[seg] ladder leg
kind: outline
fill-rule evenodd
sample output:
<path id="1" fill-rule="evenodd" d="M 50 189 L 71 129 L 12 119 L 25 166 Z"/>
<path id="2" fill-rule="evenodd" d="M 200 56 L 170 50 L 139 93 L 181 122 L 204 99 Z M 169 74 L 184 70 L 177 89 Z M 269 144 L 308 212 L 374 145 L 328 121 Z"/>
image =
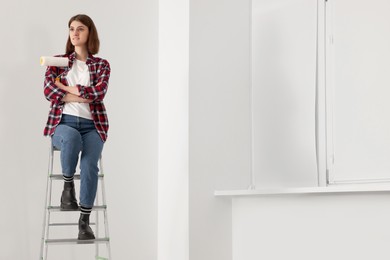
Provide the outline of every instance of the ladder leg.
<path id="1" fill-rule="evenodd" d="M 104 212 L 103 210 L 104 219 L 105 237 L 110 238 L 109 233 L 108 221 L 107 210 L 105 210 Z M 106 197 L 105 188 L 104 178 L 103 178 L 100 183 L 101 187 L 102 197 L 102 201 L 103 205 L 107 205 L 106 201 Z M 110 240 L 106 245 L 108 255 L 108 259 L 111 260 L 112 260 L 111 255 Z M 100 160 L 100 166 L 101 172 L 104 176 L 103 167 L 103 161 L 101 157 Z"/>
<path id="2" fill-rule="evenodd" d="M 45 201 L 44 208 L 44 214 L 42 230 L 41 242 L 40 255 L 40 260 L 44 260 L 47 256 L 47 250 L 48 252 L 47 246 L 45 241 L 48 236 L 49 228 L 50 217 L 50 213 L 48 211 L 48 207 L 50 203 L 51 205 L 51 193 L 52 189 L 51 187 L 52 185 L 50 177 L 53 173 L 53 162 L 54 152 L 51 141 L 50 143 L 49 156 L 48 173 L 46 187 Z"/>
<path id="3" fill-rule="evenodd" d="M 109 226 L 108 221 L 107 210 L 105 210 L 104 212 L 103 210 L 104 220 L 105 236 L 106 238 L 110 238 L 109 233 Z M 111 256 L 110 241 L 106 244 L 108 259 L 112 260 Z M 106 205 L 105 200 L 105 193 L 104 182 L 103 179 L 101 183 L 102 187 L 102 191 L 103 195 L 102 198 L 104 205 Z"/>
<path id="4" fill-rule="evenodd" d="M 99 218 L 99 213 L 97 210 L 95 213 L 95 232 L 96 232 L 95 236 L 98 237 L 99 237 L 99 227 L 100 223 Z M 98 259 L 99 259 L 99 244 L 96 244 L 95 247 L 95 258 Z M 96 196 L 95 205 L 99 205 L 99 193 L 97 190 Z"/>

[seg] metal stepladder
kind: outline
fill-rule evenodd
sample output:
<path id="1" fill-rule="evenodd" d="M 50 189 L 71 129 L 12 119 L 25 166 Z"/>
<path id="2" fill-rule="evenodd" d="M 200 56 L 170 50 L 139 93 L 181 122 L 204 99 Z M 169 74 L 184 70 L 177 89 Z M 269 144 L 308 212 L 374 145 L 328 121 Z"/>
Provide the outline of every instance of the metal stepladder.
<path id="1" fill-rule="evenodd" d="M 107 214 L 107 207 L 105 194 L 104 177 L 103 164 L 101 155 L 99 162 L 99 170 L 100 168 L 98 189 L 96 194 L 95 205 L 92 210 L 94 218 L 94 222 L 90 221 L 90 225 L 94 230 L 96 239 L 90 240 L 77 240 L 77 234 L 74 234 L 74 238 L 51 238 L 51 228 L 60 227 L 68 227 L 73 226 L 78 227 L 78 222 L 62 221 L 60 222 L 56 221 L 52 221 L 52 214 L 69 214 L 73 211 L 61 211 L 59 206 L 52 205 L 52 199 L 53 181 L 59 181 L 63 180 L 62 174 L 55 174 L 53 170 L 54 169 L 55 153 L 59 151 L 53 147 L 52 143 L 50 141 L 48 173 L 46 189 L 46 193 L 43 224 L 42 231 L 40 255 L 40 260 L 48 260 L 48 247 L 51 245 L 95 245 L 95 260 L 111 260 L 111 256 L 109 232 Z M 105 250 L 105 257 L 100 256 L 101 250 L 100 251 L 102 245 L 106 245 Z M 75 174 L 74 179 L 76 180 L 80 180 L 80 174 Z M 104 225 L 104 229 L 101 233 L 100 227 Z M 103 217 L 103 223 L 100 222 L 101 214 Z M 76 210 L 72 212 L 80 212 Z M 99 192 L 101 195 L 101 202 Z M 58 196 L 58 203 L 60 197 Z"/>

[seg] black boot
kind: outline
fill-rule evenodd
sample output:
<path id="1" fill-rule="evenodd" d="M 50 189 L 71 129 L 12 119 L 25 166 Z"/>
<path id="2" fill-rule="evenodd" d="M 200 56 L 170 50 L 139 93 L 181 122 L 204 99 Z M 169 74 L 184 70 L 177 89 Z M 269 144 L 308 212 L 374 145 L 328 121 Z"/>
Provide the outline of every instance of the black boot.
<path id="1" fill-rule="evenodd" d="M 76 197 L 75 192 L 74 182 L 72 181 L 70 182 L 66 182 L 64 183 L 64 187 L 61 198 L 61 202 L 60 206 L 61 210 L 65 211 L 72 210 L 77 210 L 79 209 Z"/>
<path id="2" fill-rule="evenodd" d="M 89 214 L 80 214 L 79 225 L 79 230 L 78 239 L 80 240 L 84 240 L 95 239 L 94 233 L 89 225 Z"/>

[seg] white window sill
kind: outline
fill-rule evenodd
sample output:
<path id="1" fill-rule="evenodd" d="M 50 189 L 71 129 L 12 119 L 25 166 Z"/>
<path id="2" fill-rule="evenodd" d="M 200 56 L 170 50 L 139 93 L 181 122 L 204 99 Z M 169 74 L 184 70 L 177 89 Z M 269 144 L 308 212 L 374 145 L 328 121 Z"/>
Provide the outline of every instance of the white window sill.
<path id="1" fill-rule="evenodd" d="M 312 194 L 335 193 L 349 193 L 372 192 L 390 192 L 390 183 L 377 183 L 375 184 L 354 184 L 342 185 L 340 184 L 323 187 L 313 187 L 291 188 L 276 188 L 258 189 L 236 190 L 218 190 L 214 192 L 214 195 L 220 197 L 252 196 L 270 195 L 289 194 Z"/>

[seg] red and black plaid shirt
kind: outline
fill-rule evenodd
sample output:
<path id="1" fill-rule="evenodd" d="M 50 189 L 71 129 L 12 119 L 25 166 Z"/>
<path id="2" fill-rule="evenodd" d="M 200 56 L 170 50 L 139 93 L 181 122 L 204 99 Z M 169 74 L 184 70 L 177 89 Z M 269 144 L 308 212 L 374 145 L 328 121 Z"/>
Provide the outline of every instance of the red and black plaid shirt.
<path id="1" fill-rule="evenodd" d="M 90 75 L 90 86 L 77 85 L 80 93 L 80 97 L 94 100 L 89 104 L 96 129 L 103 141 L 106 141 L 109 125 L 106 111 L 103 100 L 107 91 L 110 74 L 110 66 L 107 60 L 89 55 L 86 62 Z M 58 67 L 50 66 L 46 69 L 44 84 L 44 94 L 47 100 L 51 102 L 50 110 L 46 126 L 44 130 L 44 136 L 52 136 L 56 127 L 61 122 L 62 113 L 65 102 L 61 100 L 65 96 L 66 92 L 58 88 L 54 83 L 58 76 L 64 85 L 67 85 L 66 75 L 70 70 L 76 57 L 75 53 L 68 55 L 58 55 L 57 57 L 69 57 L 69 63 L 68 67 Z"/>

